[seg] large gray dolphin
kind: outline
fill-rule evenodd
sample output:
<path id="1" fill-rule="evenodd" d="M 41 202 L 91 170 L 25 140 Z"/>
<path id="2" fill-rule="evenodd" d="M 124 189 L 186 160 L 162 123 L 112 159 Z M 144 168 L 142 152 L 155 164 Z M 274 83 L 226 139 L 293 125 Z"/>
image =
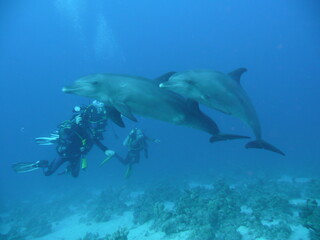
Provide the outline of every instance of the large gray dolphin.
<path id="1" fill-rule="evenodd" d="M 215 109 L 224 113 L 232 115 L 240 119 L 252 128 L 256 138 L 257 139 L 246 144 L 246 148 L 261 148 L 285 155 L 282 151 L 263 140 L 262 140 L 260 123 L 256 112 L 249 98 L 240 83 L 240 76 L 247 70 L 244 68 L 240 68 L 228 74 L 214 71 L 204 70 L 198 70 L 186 71 L 173 74 L 167 81 L 160 84 L 159 87 L 173 91 L 189 99 L 192 99 L 202 104 Z"/>
<path id="2" fill-rule="evenodd" d="M 139 77 L 115 74 L 95 74 L 82 77 L 78 79 L 71 85 L 63 88 L 62 91 L 65 92 L 96 99 L 102 102 L 115 113 L 118 113 L 118 117 L 110 119 L 119 119 L 120 112 L 124 116 L 136 122 L 135 114 L 171 123 L 178 125 L 182 125 L 204 131 L 212 135 L 211 140 L 216 141 L 240 138 L 248 138 L 242 136 L 227 134 L 221 134 L 217 126 L 213 120 L 200 111 L 196 102 L 186 100 L 177 94 L 167 90 L 159 88 L 155 82 L 148 79 Z"/>

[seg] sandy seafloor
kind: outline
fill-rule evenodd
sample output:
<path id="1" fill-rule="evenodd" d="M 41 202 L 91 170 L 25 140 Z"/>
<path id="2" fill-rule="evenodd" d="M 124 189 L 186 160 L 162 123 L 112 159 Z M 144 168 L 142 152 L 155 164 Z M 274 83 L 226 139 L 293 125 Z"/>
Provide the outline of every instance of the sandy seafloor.
<path id="1" fill-rule="evenodd" d="M 0 239 L 69 240 L 166 240 L 198 240 L 223 239 L 238 240 L 298 240 L 319 239 L 320 211 L 318 206 L 320 197 L 320 179 L 303 177 L 279 176 L 275 178 L 263 178 L 245 179 L 241 181 L 222 176 L 205 181 L 186 179 L 179 181 L 169 179 L 149 184 L 143 187 L 135 185 L 111 187 L 86 191 L 81 194 L 71 192 L 44 200 L 42 196 L 36 196 L 28 201 L 6 204 L 1 212 Z"/>

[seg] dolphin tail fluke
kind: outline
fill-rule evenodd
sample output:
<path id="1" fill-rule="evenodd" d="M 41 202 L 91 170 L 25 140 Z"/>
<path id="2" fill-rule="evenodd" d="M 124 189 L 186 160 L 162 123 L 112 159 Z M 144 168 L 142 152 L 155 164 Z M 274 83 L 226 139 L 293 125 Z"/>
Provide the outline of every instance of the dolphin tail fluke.
<path id="1" fill-rule="evenodd" d="M 250 137 L 238 135 L 228 134 L 219 134 L 215 135 L 210 138 L 210 142 L 224 141 L 227 140 L 242 139 L 246 139 L 250 138 Z"/>
<path id="2" fill-rule="evenodd" d="M 270 144 L 263 140 L 257 140 L 249 142 L 244 146 L 247 148 L 258 148 L 268 150 L 282 155 L 285 156 L 285 153 L 284 153 L 280 150 L 274 146 Z"/>

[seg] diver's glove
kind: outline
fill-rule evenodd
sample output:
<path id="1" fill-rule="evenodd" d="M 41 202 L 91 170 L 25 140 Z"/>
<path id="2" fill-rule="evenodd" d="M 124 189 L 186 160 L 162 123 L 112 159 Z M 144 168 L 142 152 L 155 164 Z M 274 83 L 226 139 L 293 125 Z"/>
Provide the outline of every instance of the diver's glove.
<path id="1" fill-rule="evenodd" d="M 111 150 L 106 150 L 105 153 L 106 156 L 111 157 L 109 156 L 113 157 L 115 155 L 115 151 Z"/>
<path id="2" fill-rule="evenodd" d="M 82 123 L 82 116 L 81 115 L 77 115 L 75 118 L 75 122 L 78 126 L 79 125 Z"/>
<path id="3" fill-rule="evenodd" d="M 55 133 L 51 133 L 50 136 L 51 137 L 41 137 L 35 138 L 36 143 L 38 143 L 40 145 L 51 145 L 56 144 L 59 137 L 59 134 Z"/>
<path id="4" fill-rule="evenodd" d="M 111 150 L 107 150 L 106 149 L 105 154 L 107 157 L 98 165 L 101 166 L 107 162 L 114 156 L 115 156 L 115 151 Z"/>

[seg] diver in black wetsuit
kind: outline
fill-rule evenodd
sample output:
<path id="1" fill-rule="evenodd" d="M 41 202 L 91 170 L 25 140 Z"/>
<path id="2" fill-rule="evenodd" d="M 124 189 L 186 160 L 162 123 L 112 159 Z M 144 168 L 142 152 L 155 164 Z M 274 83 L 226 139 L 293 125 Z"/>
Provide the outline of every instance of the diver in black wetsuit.
<path id="1" fill-rule="evenodd" d="M 94 144 L 95 144 L 110 158 L 115 155 L 115 152 L 109 149 L 101 143 L 107 120 L 105 109 L 102 103 L 94 101 L 93 104 L 86 107 L 76 107 L 74 117 L 70 120 L 68 120 L 59 125 L 59 129 L 57 134 L 53 134 L 48 138 L 42 137 L 35 140 L 41 145 L 51 145 L 55 143 L 57 144 L 56 149 L 58 156 L 49 164 L 48 160 L 43 160 L 32 163 L 18 163 L 13 165 L 13 169 L 17 172 L 28 172 L 42 167 L 44 171 L 44 175 L 49 176 L 53 174 L 63 163 L 68 162 L 70 163 L 65 172 L 70 172 L 73 177 L 77 177 L 81 167 L 86 168 L 86 163 L 85 156 L 91 149 Z M 82 161 L 82 167 L 81 164 L 81 159 Z"/>
<path id="2" fill-rule="evenodd" d="M 128 147 L 129 150 L 125 158 L 123 158 L 118 155 L 116 155 L 120 162 L 128 166 L 125 176 L 126 176 L 126 178 L 130 177 L 132 168 L 132 164 L 139 163 L 140 159 L 140 152 L 144 150 L 144 154 L 145 158 L 148 158 L 148 141 L 151 141 L 159 144 L 160 140 L 150 138 L 143 133 L 141 129 L 135 128 L 133 128 L 125 139 L 123 143 L 124 146 Z"/>

